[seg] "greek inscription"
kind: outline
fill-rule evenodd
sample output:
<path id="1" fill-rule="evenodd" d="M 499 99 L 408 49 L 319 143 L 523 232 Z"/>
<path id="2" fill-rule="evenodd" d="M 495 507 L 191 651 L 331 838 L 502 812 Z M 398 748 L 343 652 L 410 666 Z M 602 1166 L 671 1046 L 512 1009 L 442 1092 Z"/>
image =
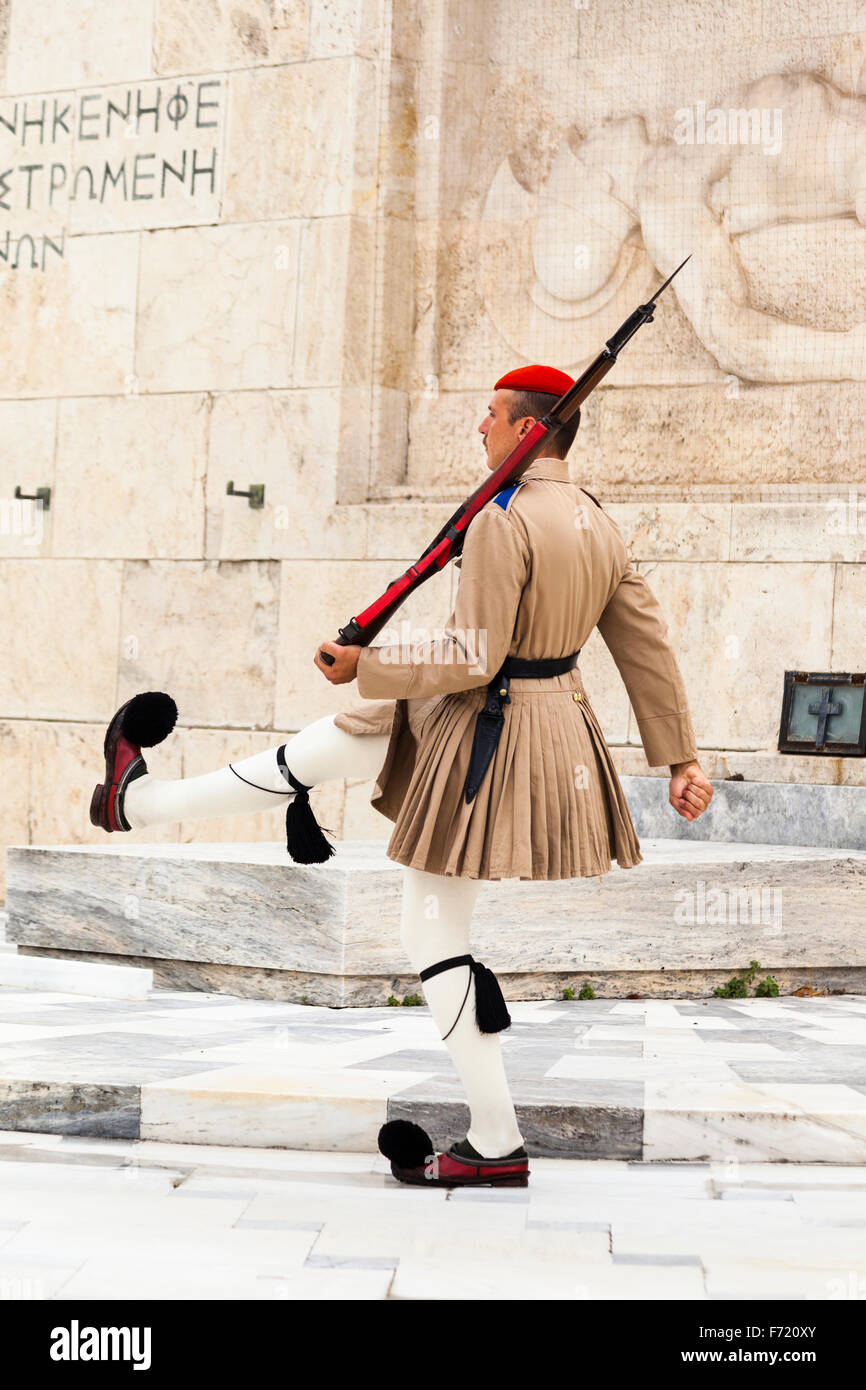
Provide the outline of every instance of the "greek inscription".
<path id="1" fill-rule="evenodd" d="M 153 226 L 161 201 L 182 198 L 193 204 L 219 195 L 221 127 L 224 115 L 223 79 L 193 78 L 164 84 L 145 83 L 65 94 L 0 100 L 0 264 L 3 268 L 44 270 L 65 257 L 66 219 L 76 205 L 92 209 L 85 230 L 99 231 L 101 209 L 105 209 L 112 231 L 118 224 L 111 214 L 128 207 L 122 227 Z M 130 209 L 146 203 L 154 210 L 135 215 Z M 17 218 L 26 214 L 26 225 L 14 226 Z M 170 226 L 174 209 L 168 208 L 166 222 Z"/>

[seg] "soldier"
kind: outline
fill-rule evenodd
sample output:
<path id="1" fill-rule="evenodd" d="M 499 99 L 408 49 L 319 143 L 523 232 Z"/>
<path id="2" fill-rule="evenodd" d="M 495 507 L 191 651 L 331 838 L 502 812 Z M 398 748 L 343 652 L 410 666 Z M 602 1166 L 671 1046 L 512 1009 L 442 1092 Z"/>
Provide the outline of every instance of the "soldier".
<path id="1" fill-rule="evenodd" d="M 138 696 L 115 715 L 106 738 L 106 778 L 95 792 L 90 818 L 110 832 L 175 820 L 261 810 L 288 797 L 299 814 L 313 784 L 336 777 L 376 778 L 370 803 L 394 823 L 386 854 L 404 867 L 400 938 L 466 1091 L 472 1119 L 466 1137 L 428 1164 L 424 1131 L 398 1121 L 384 1127 L 379 1142 L 399 1180 L 424 1185 L 527 1185 L 528 1161 L 504 1070 L 498 1033 L 511 1023 L 494 974 L 469 955 L 470 919 L 482 880 L 582 878 L 638 865 L 643 858 L 619 778 L 577 666 L 579 652 L 597 625 L 627 686 L 648 764 L 670 768 L 669 804 L 690 822 L 707 808 L 713 789 L 700 767 L 685 691 L 658 601 L 631 564 L 620 529 L 591 494 L 572 481 L 566 456 L 579 425 L 579 413 L 552 435 L 545 452 L 478 513 L 467 530 L 454 609 L 441 638 L 413 644 L 408 650 L 320 643 L 312 660 L 332 685 L 355 681 L 367 703 L 313 722 L 282 746 L 202 777 L 161 782 L 150 775 L 140 751 L 169 733 L 177 713 L 169 696 Z M 535 364 L 500 377 L 480 426 L 488 469 L 494 470 L 572 384 L 570 376 Z"/>

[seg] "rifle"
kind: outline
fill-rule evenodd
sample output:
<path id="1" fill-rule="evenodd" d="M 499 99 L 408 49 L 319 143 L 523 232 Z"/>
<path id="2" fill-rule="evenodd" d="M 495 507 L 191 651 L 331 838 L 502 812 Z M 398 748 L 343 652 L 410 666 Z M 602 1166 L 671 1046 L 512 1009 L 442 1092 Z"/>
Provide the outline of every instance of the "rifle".
<path id="1" fill-rule="evenodd" d="M 638 306 L 606 343 L 604 348 L 544 418 L 538 421 L 507 457 L 452 515 L 413 565 L 393 582 L 375 602 L 341 628 L 335 644 L 367 646 L 413 591 L 462 551 L 467 527 L 482 507 L 511 482 L 518 468 L 537 457 L 545 440 L 576 413 L 584 401 L 614 365 L 619 353 L 644 323 L 652 321 L 656 301 L 691 257 L 689 255 L 646 303 Z M 320 659 L 327 665 L 333 665 L 335 657 L 320 650 Z"/>

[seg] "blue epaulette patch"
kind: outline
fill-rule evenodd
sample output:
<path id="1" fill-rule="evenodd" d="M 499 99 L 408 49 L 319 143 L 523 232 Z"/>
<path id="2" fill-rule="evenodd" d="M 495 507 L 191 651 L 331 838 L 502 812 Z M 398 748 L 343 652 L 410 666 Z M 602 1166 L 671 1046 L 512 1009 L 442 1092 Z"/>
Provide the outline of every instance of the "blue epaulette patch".
<path id="1" fill-rule="evenodd" d="M 499 492 L 493 500 L 504 510 L 506 510 L 510 499 L 521 483 L 516 483 Z"/>

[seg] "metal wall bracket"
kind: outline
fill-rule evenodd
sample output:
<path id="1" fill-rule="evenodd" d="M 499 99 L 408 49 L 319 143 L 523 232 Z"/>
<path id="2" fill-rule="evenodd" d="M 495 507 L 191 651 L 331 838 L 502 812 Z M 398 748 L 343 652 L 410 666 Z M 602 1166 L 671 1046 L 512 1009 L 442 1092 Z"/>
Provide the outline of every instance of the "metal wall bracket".
<path id="1" fill-rule="evenodd" d="M 35 494 L 24 494 L 19 484 L 15 488 L 14 496 L 16 500 L 36 500 L 42 502 L 44 510 L 50 509 L 51 489 L 46 487 L 37 488 Z"/>
<path id="2" fill-rule="evenodd" d="M 250 507 L 256 509 L 260 509 L 264 507 L 265 490 L 265 484 L 255 484 L 251 485 L 248 491 L 235 490 L 233 481 L 229 481 L 226 490 L 228 496 L 248 497 Z"/>

